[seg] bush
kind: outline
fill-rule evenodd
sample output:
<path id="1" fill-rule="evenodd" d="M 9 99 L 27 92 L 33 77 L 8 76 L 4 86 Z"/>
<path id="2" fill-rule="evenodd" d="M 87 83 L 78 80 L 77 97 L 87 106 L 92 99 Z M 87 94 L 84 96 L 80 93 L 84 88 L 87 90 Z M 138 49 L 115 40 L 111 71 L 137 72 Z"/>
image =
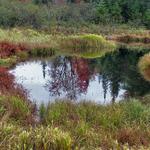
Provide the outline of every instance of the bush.
<path id="1" fill-rule="evenodd" d="M 140 60 L 138 64 L 138 65 L 140 72 L 146 80 L 150 81 L 150 54 L 147 54 L 143 56 Z"/>

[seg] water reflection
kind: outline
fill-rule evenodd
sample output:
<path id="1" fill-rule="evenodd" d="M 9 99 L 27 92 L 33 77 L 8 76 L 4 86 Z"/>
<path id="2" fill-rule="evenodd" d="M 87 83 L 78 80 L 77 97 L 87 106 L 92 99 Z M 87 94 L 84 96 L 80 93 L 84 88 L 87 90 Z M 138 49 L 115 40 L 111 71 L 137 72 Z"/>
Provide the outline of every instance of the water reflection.
<path id="1" fill-rule="evenodd" d="M 88 61 L 84 59 L 72 57 L 57 57 L 52 64 L 49 71 L 48 70 L 48 74 L 51 78 L 51 80 L 46 84 L 49 89 L 49 91 L 52 96 L 56 96 L 57 95 L 59 96 L 63 94 L 66 94 L 66 98 L 67 97 L 71 99 L 75 99 L 82 94 L 85 94 L 89 85 L 90 76 L 90 72 L 88 64 Z"/>
<path id="2" fill-rule="evenodd" d="M 16 68 L 11 71 L 16 77 L 16 81 L 21 84 L 30 91 L 30 97 L 40 103 L 43 101 L 48 102 L 49 100 L 53 100 L 57 98 L 67 98 L 77 100 L 82 100 L 80 99 L 89 100 L 94 100 L 101 103 L 108 103 L 120 100 L 122 96 L 141 96 L 149 92 L 150 92 L 150 84 L 142 78 L 137 69 L 137 63 L 139 59 L 143 54 L 140 52 L 129 51 L 125 50 L 121 50 L 120 52 L 116 52 L 111 54 L 107 54 L 105 57 L 94 59 L 86 59 L 74 57 L 67 57 L 61 56 L 51 60 L 45 60 L 31 61 L 17 65 Z"/>

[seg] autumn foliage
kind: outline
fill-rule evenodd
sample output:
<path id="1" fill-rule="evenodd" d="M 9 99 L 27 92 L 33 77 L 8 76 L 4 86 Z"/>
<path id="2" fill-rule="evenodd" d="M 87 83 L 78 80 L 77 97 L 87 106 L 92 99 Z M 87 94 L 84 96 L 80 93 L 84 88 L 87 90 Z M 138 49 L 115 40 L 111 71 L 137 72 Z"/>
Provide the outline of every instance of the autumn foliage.
<path id="1" fill-rule="evenodd" d="M 13 88 L 14 84 L 13 82 L 14 78 L 14 76 L 8 73 L 7 69 L 3 67 L 0 67 L 0 91 L 7 90 L 11 88 Z"/>
<path id="2" fill-rule="evenodd" d="M 14 76 L 10 73 L 9 73 L 7 69 L 3 67 L 0 67 L 0 93 L 6 93 L 4 94 L 8 93 L 6 94 L 18 95 L 24 98 L 25 100 L 27 97 L 27 93 L 25 89 L 20 85 L 16 83 L 15 83 L 14 79 L 15 80 Z"/>
<path id="3" fill-rule="evenodd" d="M 4 41 L 0 42 L 0 58 L 3 58 L 11 56 L 16 54 L 17 52 L 24 51 L 28 48 L 24 47 L 26 46 L 22 44 L 16 44 Z"/>

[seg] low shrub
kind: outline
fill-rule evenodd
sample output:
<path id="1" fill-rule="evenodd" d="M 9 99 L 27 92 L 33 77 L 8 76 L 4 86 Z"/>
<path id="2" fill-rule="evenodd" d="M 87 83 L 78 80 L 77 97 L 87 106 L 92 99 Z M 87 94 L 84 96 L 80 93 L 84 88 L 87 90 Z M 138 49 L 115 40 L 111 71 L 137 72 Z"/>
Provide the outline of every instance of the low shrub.
<path id="1" fill-rule="evenodd" d="M 2 42 L 4 41 L 0 42 L 0 58 L 4 58 L 15 55 L 17 53 L 21 51 L 25 51 L 26 49 L 26 47 L 24 45 L 20 44 L 15 44 L 8 42 L 4 42 L 6 41 Z"/>
<path id="2" fill-rule="evenodd" d="M 146 80 L 150 81 L 150 54 L 149 53 L 145 55 L 140 59 L 140 60 L 138 64 L 138 69 L 139 67 L 140 72 Z"/>

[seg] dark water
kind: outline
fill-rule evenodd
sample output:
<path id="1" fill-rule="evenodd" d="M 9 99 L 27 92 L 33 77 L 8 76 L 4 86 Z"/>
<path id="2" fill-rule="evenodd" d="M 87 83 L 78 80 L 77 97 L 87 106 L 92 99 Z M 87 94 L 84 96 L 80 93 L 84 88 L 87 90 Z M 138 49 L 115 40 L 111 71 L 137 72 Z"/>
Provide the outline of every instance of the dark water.
<path id="1" fill-rule="evenodd" d="M 68 57 L 62 56 L 56 57 L 52 59 L 42 60 L 31 60 L 24 63 L 19 63 L 13 70 L 9 71 L 14 74 L 16 78 L 16 82 L 22 84 L 29 92 L 30 98 L 38 103 L 46 103 L 53 100 L 58 99 L 64 98 L 76 100 L 91 100 L 95 101 L 99 103 L 105 104 L 123 99 L 123 97 L 135 96 L 142 96 L 150 92 L 150 83 L 144 80 L 142 76 L 138 73 L 137 64 L 139 59 L 143 54 L 140 52 L 131 52 L 123 50 L 122 51 L 109 54 L 101 58 L 91 59 L 86 59 L 74 57 Z"/>

